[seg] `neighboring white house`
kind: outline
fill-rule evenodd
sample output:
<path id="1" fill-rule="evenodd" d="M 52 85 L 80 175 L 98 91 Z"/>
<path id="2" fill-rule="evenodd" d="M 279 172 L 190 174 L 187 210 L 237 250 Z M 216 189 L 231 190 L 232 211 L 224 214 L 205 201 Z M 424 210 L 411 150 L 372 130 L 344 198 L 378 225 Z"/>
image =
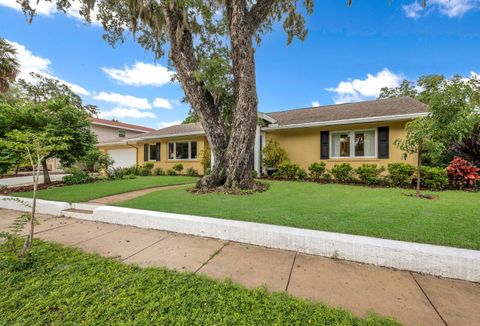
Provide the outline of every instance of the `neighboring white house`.
<path id="1" fill-rule="evenodd" d="M 147 127 L 99 118 L 91 118 L 91 130 L 97 137 L 98 143 L 113 142 L 121 141 L 126 138 L 153 131 L 156 130 Z M 122 149 L 109 151 L 109 154 L 115 162 L 114 167 L 123 167 L 135 165 L 136 150 L 133 148 L 131 149 Z M 58 159 L 51 159 L 47 161 L 48 170 L 55 171 L 60 170 L 60 163 Z"/>

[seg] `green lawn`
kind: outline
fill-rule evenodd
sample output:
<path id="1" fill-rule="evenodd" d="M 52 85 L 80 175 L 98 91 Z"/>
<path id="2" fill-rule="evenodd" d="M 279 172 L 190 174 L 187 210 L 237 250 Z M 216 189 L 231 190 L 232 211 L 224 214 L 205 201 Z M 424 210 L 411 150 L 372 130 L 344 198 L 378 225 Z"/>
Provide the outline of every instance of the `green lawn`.
<path id="1" fill-rule="evenodd" d="M 372 316 L 366 319 L 358 319 L 346 311 L 293 298 L 282 293 L 271 294 L 262 289 L 249 290 L 229 282 L 219 282 L 189 273 L 180 273 L 158 268 L 141 269 L 137 267 L 123 264 L 114 260 L 49 243 L 36 241 L 33 248 L 30 265 L 20 266 L 7 262 L 7 255 L 0 250 L 0 276 L 2 287 L 0 294 L 0 325 L 119 325 L 123 324 L 152 325 L 178 324 L 183 325 L 325 325 L 397 325 L 395 321 Z"/>
<path id="2" fill-rule="evenodd" d="M 167 190 L 153 193 L 117 204 L 119 206 L 178 213 L 190 214 L 265 223 L 336 232 L 451 246 L 476 249 L 480 249 L 480 193 L 471 193 L 456 191 L 437 192 L 439 198 L 435 200 L 419 199 L 402 195 L 402 193 L 413 191 L 394 188 L 371 188 L 358 186 L 270 181 L 271 186 L 268 191 L 251 195 L 235 196 L 218 193 L 199 195 L 193 195 L 182 189 Z"/>
<path id="3" fill-rule="evenodd" d="M 144 177 L 140 176 L 134 179 L 127 179 L 108 181 L 100 181 L 93 183 L 76 185 L 40 190 L 37 198 L 49 200 L 71 202 L 83 202 L 102 197 L 153 187 L 192 183 L 196 182 L 198 178 L 183 176 L 152 176 Z M 33 196 L 31 192 L 13 193 L 14 196 L 29 197 Z"/>

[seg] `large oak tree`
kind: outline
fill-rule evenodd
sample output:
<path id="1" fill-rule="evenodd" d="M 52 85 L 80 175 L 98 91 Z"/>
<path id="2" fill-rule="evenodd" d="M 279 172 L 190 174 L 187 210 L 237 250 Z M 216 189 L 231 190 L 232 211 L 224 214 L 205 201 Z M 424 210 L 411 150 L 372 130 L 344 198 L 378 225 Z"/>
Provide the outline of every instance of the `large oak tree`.
<path id="1" fill-rule="evenodd" d="M 176 75 L 182 86 L 187 101 L 195 112 L 204 129 L 214 156 L 214 163 L 210 175 L 204 177 L 198 184 L 202 187 L 215 187 L 222 186 L 228 189 L 251 188 L 254 184 L 251 174 L 253 167 L 253 149 L 257 119 L 257 98 L 254 54 L 255 50 L 254 42 L 259 43 L 262 35 L 270 31 L 275 23 L 283 22 L 283 27 L 287 34 L 289 43 L 296 37 L 302 40 L 306 37 L 305 21 L 302 14 L 312 14 L 313 0 L 112 0 L 79 0 L 81 4 L 81 13 L 88 22 L 93 11 L 105 29 L 104 39 L 112 45 L 123 41 L 129 32 L 133 33 L 137 42 L 160 58 L 167 50 L 170 63 L 175 67 Z M 19 0 L 26 14 L 33 18 L 35 11 L 31 8 L 28 0 Z M 67 10 L 72 4 L 72 0 L 55 0 L 58 9 Z M 225 111 L 230 112 L 230 122 L 225 119 Z"/>

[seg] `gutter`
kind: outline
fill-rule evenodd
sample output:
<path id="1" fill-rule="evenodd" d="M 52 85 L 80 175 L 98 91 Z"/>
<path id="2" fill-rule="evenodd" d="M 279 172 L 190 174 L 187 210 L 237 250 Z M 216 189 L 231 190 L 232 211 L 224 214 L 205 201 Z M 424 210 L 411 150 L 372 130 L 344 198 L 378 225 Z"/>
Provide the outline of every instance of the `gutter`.
<path id="1" fill-rule="evenodd" d="M 420 117 L 425 117 L 429 115 L 429 112 L 425 112 L 421 113 L 407 114 L 399 115 L 383 116 L 362 118 L 350 119 L 339 120 L 335 120 L 323 122 L 317 122 L 305 123 L 282 125 L 280 126 L 275 124 L 267 127 L 262 128 L 262 131 L 270 131 L 286 129 L 304 128 L 308 128 L 324 126 L 330 126 L 352 124 L 367 123 L 389 121 L 397 121 L 408 120 Z"/>

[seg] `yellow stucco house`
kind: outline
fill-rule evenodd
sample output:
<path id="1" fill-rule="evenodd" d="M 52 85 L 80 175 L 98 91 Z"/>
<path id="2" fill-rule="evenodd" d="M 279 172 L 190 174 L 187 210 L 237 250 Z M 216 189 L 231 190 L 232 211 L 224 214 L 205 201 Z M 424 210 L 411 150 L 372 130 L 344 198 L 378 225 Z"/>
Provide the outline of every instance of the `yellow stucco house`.
<path id="1" fill-rule="evenodd" d="M 275 140 L 287 151 L 290 161 L 306 170 L 311 163 L 322 161 L 326 163 L 328 169 L 339 163 L 348 162 L 354 167 L 367 163 L 385 166 L 390 163 L 403 162 L 415 165 L 416 156 L 409 156 L 406 161 L 402 159 L 402 153 L 394 144 L 394 140 L 405 136 L 405 124 L 415 118 L 429 115 L 427 106 L 413 99 L 405 97 L 290 110 L 258 114 L 265 124 L 257 127 L 255 146 L 255 170 L 259 172 L 266 168 L 261 166 L 261 150 L 269 140 Z M 202 126 L 198 123 L 192 123 L 173 126 L 127 138 L 121 141 L 104 142 L 97 145 L 113 157 L 120 157 L 122 166 L 140 165 L 148 161 L 165 170 L 170 169 L 177 163 L 182 163 L 185 169 L 192 168 L 198 170 L 200 174 L 204 173 L 200 160 L 200 154 L 208 145 Z"/>

